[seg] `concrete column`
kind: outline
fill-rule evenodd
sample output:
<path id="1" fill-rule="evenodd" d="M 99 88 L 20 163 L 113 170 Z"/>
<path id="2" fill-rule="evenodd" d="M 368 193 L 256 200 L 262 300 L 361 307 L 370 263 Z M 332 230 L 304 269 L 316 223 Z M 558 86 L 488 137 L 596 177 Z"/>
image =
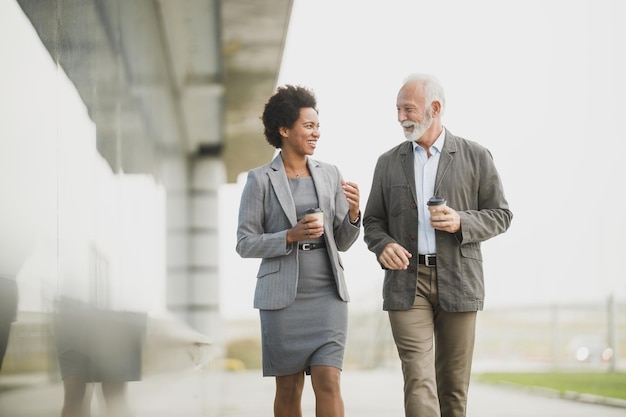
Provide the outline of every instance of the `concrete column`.
<path id="1" fill-rule="evenodd" d="M 179 320 L 186 323 L 196 330 L 217 340 L 221 337 L 222 325 L 219 313 L 219 286 L 218 193 L 220 186 L 226 182 L 226 173 L 224 165 L 218 156 L 198 156 L 190 157 L 181 155 L 164 157 L 160 175 L 167 191 L 167 309 Z"/>
<path id="2" fill-rule="evenodd" d="M 189 235 L 190 249 L 189 298 L 189 322 L 195 329 L 216 339 L 220 337 L 221 331 L 221 320 L 219 314 L 219 297 L 220 293 L 219 280 L 218 192 L 221 185 L 226 182 L 226 172 L 224 164 L 220 158 L 215 156 L 196 156 L 191 161 L 191 179 L 189 196 L 190 212 L 190 224 Z"/>
<path id="3" fill-rule="evenodd" d="M 164 156 L 161 164 L 160 177 L 166 189 L 166 195 L 167 267 L 166 298 L 167 310 L 182 322 L 188 323 L 188 301 L 189 259 L 188 225 L 189 219 L 188 186 L 189 182 L 187 155 L 180 154 Z"/>

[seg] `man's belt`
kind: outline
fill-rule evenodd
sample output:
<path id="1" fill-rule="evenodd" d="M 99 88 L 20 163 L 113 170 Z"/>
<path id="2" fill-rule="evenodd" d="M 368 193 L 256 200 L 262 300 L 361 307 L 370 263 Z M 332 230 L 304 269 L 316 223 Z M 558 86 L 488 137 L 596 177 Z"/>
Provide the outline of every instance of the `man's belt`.
<path id="1" fill-rule="evenodd" d="M 431 254 L 425 255 L 419 254 L 418 258 L 418 262 L 419 264 L 424 265 L 428 267 L 435 267 L 437 262 L 436 261 L 436 254 Z"/>

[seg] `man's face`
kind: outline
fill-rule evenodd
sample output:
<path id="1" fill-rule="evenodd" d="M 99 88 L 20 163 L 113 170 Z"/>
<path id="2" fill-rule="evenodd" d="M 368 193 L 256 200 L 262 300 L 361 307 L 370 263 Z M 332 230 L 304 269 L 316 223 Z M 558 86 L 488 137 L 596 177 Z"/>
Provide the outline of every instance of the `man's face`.
<path id="1" fill-rule="evenodd" d="M 419 141 L 422 136 L 430 127 L 432 123 L 432 106 L 425 107 L 425 99 L 423 89 L 423 85 L 415 84 L 407 84 L 402 88 L 398 94 L 397 103 L 397 108 L 398 120 L 403 128 L 405 138 L 409 141 Z"/>
<path id="2" fill-rule="evenodd" d="M 432 109 L 430 108 L 425 111 L 425 112 L 421 122 L 411 121 L 413 120 L 407 120 L 401 123 L 404 133 L 406 140 L 411 142 L 415 141 L 419 142 L 419 140 L 423 135 L 430 127 L 432 123 Z"/>

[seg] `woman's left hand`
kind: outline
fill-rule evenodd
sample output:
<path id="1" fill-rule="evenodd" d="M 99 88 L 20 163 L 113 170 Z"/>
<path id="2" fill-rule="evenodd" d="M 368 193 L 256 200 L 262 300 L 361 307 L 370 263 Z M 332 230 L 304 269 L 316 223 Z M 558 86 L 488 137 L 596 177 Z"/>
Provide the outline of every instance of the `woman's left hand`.
<path id="1" fill-rule="evenodd" d="M 349 205 L 349 213 L 350 221 L 354 222 L 358 218 L 360 211 L 360 194 L 357 183 L 355 183 L 342 180 L 342 186 Z"/>

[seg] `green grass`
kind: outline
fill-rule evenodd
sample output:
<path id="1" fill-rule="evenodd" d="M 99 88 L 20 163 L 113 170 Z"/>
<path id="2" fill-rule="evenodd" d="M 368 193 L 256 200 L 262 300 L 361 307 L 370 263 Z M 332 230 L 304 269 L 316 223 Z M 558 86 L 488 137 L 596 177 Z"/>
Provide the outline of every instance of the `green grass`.
<path id="1" fill-rule="evenodd" d="M 555 372 L 553 373 L 491 373 L 475 374 L 475 380 L 486 383 L 508 383 L 530 387 L 539 387 L 553 389 L 563 393 L 568 391 L 583 394 L 590 394 L 605 397 L 622 399 L 626 400 L 626 372 Z"/>

